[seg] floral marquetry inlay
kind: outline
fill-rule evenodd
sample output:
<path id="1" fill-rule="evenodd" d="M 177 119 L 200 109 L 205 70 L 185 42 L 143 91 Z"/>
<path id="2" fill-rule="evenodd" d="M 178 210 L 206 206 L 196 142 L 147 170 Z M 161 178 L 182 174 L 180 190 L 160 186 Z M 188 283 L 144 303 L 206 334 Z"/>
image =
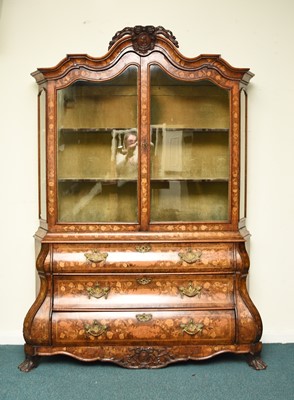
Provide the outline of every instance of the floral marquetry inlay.
<path id="1" fill-rule="evenodd" d="M 235 333 L 233 312 L 229 311 L 222 312 L 193 312 L 189 313 L 181 311 L 177 311 L 166 313 L 154 312 L 150 313 L 122 312 L 110 312 L 106 313 L 94 313 L 94 320 L 89 320 L 86 313 L 84 319 L 80 319 L 82 314 L 66 314 L 63 316 L 59 313 L 55 314 L 53 323 L 54 331 L 54 344 L 60 344 L 69 342 L 78 344 L 87 340 L 108 343 L 126 340 L 132 341 L 141 340 L 157 341 L 170 339 L 175 340 L 189 341 L 194 340 L 197 336 L 197 341 L 207 341 L 224 340 L 229 342 L 233 340 Z"/>
<path id="2" fill-rule="evenodd" d="M 245 243 L 249 235 L 245 225 L 243 195 L 246 191 L 246 156 L 247 102 L 246 87 L 253 75 L 248 68 L 235 68 L 215 53 L 186 58 L 178 49 L 178 43 L 172 32 L 161 27 L 135 25 L 118 31 L 111 40 L 108 52 L 99 58 L 83 54 L 69 54 L 54 67 L 40 68 L 32 74 L 37 81 L 42 98 L 39 102 L 40 186 L 40 200 L 42 220 L 36 238 L 37 269 L 41 283 L 38 295 L 24 320 L 24 331 L 26 360 L 18 367 L 26 372 L 37 366 L 37 357 L 64 353 L 83 361 L 110 361 L 126 368 L 158 368 L 179 361 L 204 359 L 227 352 L 246 354 L 249 364 L 258 370 L 267 367 L 260 359 L 262 327 L 261 318 L 248 293 L 246 281 L 249 268 L 249 260 Z M 120 173 L 119 162 L 125 167 L 130 158 L 135 174 Z M 132 146 L 128 147 L 128 132 L 133 136 Z"/>
<path id="3" fill-rule="evenodd" d="M 172 280 L 168 275 L 157 276 L 155 275 L 149 278 L 146 277 L 140 278 L 135 277 L 131 278 L 121 276 L 108 278 L 101 277 L 73 279 L 66 279 L 58 278 L 55 282 L 55 308 L 59 310 L 63 306 L 67 306 L 74 305 L 79 308 L 93 308 L 102 307 L 107 308 L 123 306 L 128 307 L 155 305 L 162 308 L 177 304 L 184 306 L 190 305 L 202 307 L 210 305 L 220 305 L 229 307 L 233 306 L 233 284 L 232 279 L 222 277 L 214 278 L 175 275 Z M 134 295 L 137 299 L 135 304 L 131 303 Z"/>

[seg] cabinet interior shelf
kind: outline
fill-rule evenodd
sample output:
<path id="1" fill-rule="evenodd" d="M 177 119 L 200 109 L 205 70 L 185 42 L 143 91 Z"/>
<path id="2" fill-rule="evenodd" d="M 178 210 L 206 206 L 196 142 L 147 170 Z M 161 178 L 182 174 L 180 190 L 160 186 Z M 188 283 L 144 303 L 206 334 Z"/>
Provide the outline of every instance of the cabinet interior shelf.
<path id="1" fill-rule="evenodd" d="M 190 182 L 195 183 L 210 182 L 212 183 L 227 182 L 230 180 L 227 178 L 195 178 L 197 179 L 191 178 L 186 179 L 184 178 L 178 178 L 172 177 L 174 178 L 169 178 L 151 179 L 151 182 L 156 182 L 160 183 L 161 182 L 165 183 L 170 182 Z M 111 179 L 91 178 L 59 178 L 58 181 L 59 183 L 66 182 L 94 182 L 100 182 L 106 184 L 115 184 L 118 182 L 126 182 L 124 181 L 133 182 L 137 182 L 137 180 L 135 179 L 122 178 L 116 179 Z"/>
<path id="2" fill-rule="evenodd" d="M 155 130 L 159 128 L 168 131 L 176 131 L 181 130 L 186 133 L 213 133 L 217 132 L 222 133 L 228 133 L 230 129 L 226 128 L 190 128 L 176 127 L 172 127 L 157 125 L 154 128 L 151 124 L 151 130 Z M 110 133 L 114 130 L 121 131 L 125 130 L 126 131 L 132 129 L 132 128 L 95 128 L 87 128 L 60 128 L 58 133 L 65 134 L 71 134 L 76 133 L 80 134 L 95 133 Z"/>
<path id="3" fill-rule="evenodd" d="M 132 128 L 60 128 L 59 131 L 59 133 L 64 134 L 69 134 L 76 133 L 80 134 L 95 133 L 110 133 L 114 130 L 128 130 Z"/>

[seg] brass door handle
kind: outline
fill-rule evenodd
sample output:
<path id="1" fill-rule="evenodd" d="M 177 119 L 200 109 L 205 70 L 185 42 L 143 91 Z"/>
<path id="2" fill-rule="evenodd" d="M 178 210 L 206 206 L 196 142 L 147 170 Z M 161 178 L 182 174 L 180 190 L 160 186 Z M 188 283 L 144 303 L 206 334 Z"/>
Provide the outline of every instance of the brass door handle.
<path id="1" fill-rule="evenodd" d="M 103 287 L 105 288 L 100 287 L 99 283 L 98 283 L 93 286 L 88 286 L 87 288 L 88 298 L 94 297 L 94 298 L 98 299 L 104 297 L 106 300 L 110 291 L 110 287 Z"/>
<path id="2" fill-rule="evenodd" d="M 187 286 L 186 287 L 182 286 L 178 287 L 178 289 L 180 293 L 181 298 L 185 297 L 183 296 L 191 297 L 191 298 L 196 296 L 200 297 L 201 292 L 202 288 L 201 286 L 194 286 L 192 282 L 189 282 Z"/>
<path id="3" fill-rule="evenodd" d="M 84 253 L 84 255 L 88 261 L 95 263 L 98 263 L 106 261 L 107 257 L 108 257 L 108 253 L 99 252 L 95 250 L 91 252 Z"/>
<path id="4" fill-rule="evenodd" d="M 186 261 L 184 262 L 191 264 L 200 261 L 202 254 L 201 250 L 193 251 L 190 249 L 189 249 L 185 252 L 179 252 L 178 254 L 181 260 Z"/>
<path id="5" fill-rule="evenodd" d="M 93 320 L 95 321 L 91 324 L 84 324 L 84 328 L 87 335 L 92 335 L 90 336 L 98 337 L 102 335 L 108 328 L 107 326 L 100 323 L 96 320 Z"/>
<path id="6" fill-rule="evenodd" d="M 203 333 L 202 332 L 204 327 L 204 325 L 200 323 L 193 323 L 195 322 L 191 319 L 187 324 L 181 324 L 180 326 L 183 332 L 188 334 L 192 336 Z"/>

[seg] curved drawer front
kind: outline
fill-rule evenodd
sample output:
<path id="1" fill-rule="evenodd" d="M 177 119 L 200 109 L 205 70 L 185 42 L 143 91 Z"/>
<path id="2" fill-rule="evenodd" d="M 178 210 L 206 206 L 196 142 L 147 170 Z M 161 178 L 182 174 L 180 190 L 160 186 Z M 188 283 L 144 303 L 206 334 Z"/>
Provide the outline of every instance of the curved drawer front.
<path id="1" fill-rule="evenodd" d="M 131 243 L 109 244 L 85 244 L 55 244 L 53 248 L 53 272 L 59 273 L 80 272 L 92 273 L 99 272 L 139 272 L 143 271 L 148 272 L 158 271 L 163 272 L 184 272 L 203 271 L 207 272 L 216 270 L 221 271 L 232 271 L 234 267 L 234 245 L 231 243 L 220 243 L 208 244 L 204 243 L 190 244 L 135 244 Z"/>
<path id="2" fill-rule="evenodd" d="M 65 313 L 59 312 L 53 313 L 52 320 L 52 337 L 54 345 L 76 345 L 83 344 L 96 346 L 98 343 L 109 344 L 121 344 L 125 345 L 137 343 L 142 345 L 145 340 L 148 341 L 148 345 L 165 342 L 166 344 L 174 342 L 178 343 L 216 343 L 221 344 L 234 343 L 235 337 L 235 316 L 233 310 L 213 311 L 159 311 L 145 310 L 144 312 L 138 311 L 121 312 Z"/>
<path id="3" fill-rule="evenodd" d="M 131 274 L 122 276 L 106 276 L 102 275 L 98 276 L 55 276 L 54 281 L 54 310 L 90 309 L 131 308 L 149 307 L 159 308 L 168 307 L 207 307 L 212 308 L 233 307 L 233 280 L 232 276 L 164 275 L 160 274 L 156 275 L 140 275 Z"/>

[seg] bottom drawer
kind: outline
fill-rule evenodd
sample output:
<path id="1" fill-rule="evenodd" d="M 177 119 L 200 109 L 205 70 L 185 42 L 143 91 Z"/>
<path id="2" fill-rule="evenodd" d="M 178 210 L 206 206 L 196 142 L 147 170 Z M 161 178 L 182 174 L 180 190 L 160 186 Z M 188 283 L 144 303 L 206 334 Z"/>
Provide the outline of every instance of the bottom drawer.
<path id="1" fill-rule="evenodd" d="M 91 312 L 59 312 L 53 313 L 52 320 L 52 337 L 54 345 L 72 345 L 105 343 L 106 344 L 118 344 L 122 345 L 126 344 L 141 343 L 153 344 L 165 342 L 178 342 L 190 343 L 194 341 L 198 343 L 234 343 L 235 339 L 235 314 L 233 310 L 211 311 L 145 311 Z"/>

